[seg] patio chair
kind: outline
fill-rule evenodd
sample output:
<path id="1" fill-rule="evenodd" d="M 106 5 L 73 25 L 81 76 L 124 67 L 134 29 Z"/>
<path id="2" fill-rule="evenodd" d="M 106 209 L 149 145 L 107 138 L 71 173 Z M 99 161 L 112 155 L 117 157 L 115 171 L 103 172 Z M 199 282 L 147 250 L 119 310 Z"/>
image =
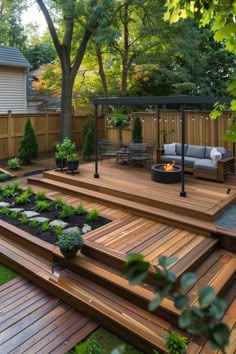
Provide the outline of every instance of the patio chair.
<path id="1" fill-rule="evenodd" d="M 149 144 L 136 143 L 132 143 L 130 144 L 129 144 L 127 149 L 128 149 L 130 157 L 131 165 L 134 166 L 134 165 L 139 166 L 144 166 L 145 161 L 150 161 L 150 166 L 151 166 L 153 159 L 153 154 L 154 146 Z"/>
<path id="2" fill-rule="evenodd" d="M 99 157 L 102 163 L 103 160 L 107 160 L 112 158 L 116 158 L 118 153 L 120 150 L 122 146 L 122 143 L 118 142 L 116 142 L 105 140 L 101 140 L 103 141 L 98 142 L 98 145 Z"/>

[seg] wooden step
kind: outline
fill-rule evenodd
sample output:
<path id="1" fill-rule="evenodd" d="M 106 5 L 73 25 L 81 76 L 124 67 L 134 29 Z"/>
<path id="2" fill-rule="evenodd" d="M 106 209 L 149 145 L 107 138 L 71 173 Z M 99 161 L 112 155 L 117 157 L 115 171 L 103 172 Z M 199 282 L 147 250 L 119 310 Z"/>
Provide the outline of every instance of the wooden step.
<path id="1" fill-rule="evenodd" d="M 16 246 L 15 251 L 0 244 L 0 257 L 2 262 L 22 274 L 54 295 L 58 297 L 84 314 L 92 317 L 95 321 L 100 323 L 132 343 L 149 353 L 154 347 L 164 353 L 167 353 L 163 340 L 166 335 L 162 328 L 171 329 L 171 325 L 146 311 L 138 308 L 138 307 L 111 292 L 106 290 L 93 282 L 73 274 L 72 272 L 66 271 L 61 274 L 59 279 L 51 273 L 44 270 L 42 264 L 33 264 L 27 259 L 27 255 L 19 254 Z"/>
<path id="2" fill-rule="evenodd" d="M 199 219 L 171 211 L 171 207 L 167 210 L 163 210 L 160 205 L 156 206 L 147 205 L 135 201 L 123 199 L 119 197 L 100 192 L 96 190 L 91 193 L 91 190 L 79 186 L 69 185 L 65 183 L 57 181 L 57 182 L 47 178 L 29 177 L 28 181 L 32 186 L 36 185 L 38 187 L 45 188 L 60 192 L 66 195 L 72 195 L 92 201 L 100 202 L 104 205 L 115 207 L 129 212 L 135 215 L 144 217 L 168 224 L 177 227 L 181 227 L 193 232 L 200 233 L 207 236 L 214 235 L 219 238 L 221 244 L 221 248 L 234 252 L 236 251 L 236 231 L 224 229 L 217 226 L 210 221 L 204 220 L 199 220 Z"/>

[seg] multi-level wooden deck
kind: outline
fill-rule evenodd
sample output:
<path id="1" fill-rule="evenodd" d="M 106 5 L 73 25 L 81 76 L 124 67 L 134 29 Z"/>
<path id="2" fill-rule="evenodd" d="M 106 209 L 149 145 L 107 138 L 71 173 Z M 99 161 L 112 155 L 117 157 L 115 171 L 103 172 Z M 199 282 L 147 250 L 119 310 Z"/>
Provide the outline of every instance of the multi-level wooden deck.
<path id="1" fill-rule="evenodd" d="M 197 303 L 197 290 L 204 285 L 213 285 L 218 295 L 226 297 L 228 309 L 224 319 L 232 330 L 231 343 L 227 353 L 232 354 L 236 348 L 234 327 L 235 323 L 236 299 L 235 276 L 236 278 L 235 231 L 216 227 L 212 221 L 236 200 L 235 187 L 186 177 L 187 198 L 179 197 L 180 185 L 160 185 L 150 180 L 150 171 L 121 166 L 110 161 L 100 167 L 100 179 L 93 179 L 93 164 L 81 165 L 80 174 L 73 176 L 53 171 L 45 172 L 44 178 L 34 177 L 28 180 L 36 190 L 46 190 L 51 198 L 59 196 L 72 205 L 77 205 L 81 201 L 87 209 L 96 206 L 102 215 L 110 218 L 112 222 L 87 234 L 82 254 L 78 254 L 75 259 L 68 261 L 63 258 L 56 247 L 35 240 L 35 238 L 1 222 L 0 227 L 0 242 L 1 250 L 0 259 L 36 283 L 92 318 L 135 344 L 147 353 L 151 352 L 151 348 L 157 348 L 163 352 L 167 351 L 162 341 L 166 334 L 163 329 L 179 331 L 176 326 L 179 313 L 175 308 L 172 299 L 165 299 L 153 315 L 146 310 L 147 304 L 153 296 L 151 276 L 157 264 L 157 257 L 161 255 L 175 256 L 179 259 L 170 267 L 180 277 L 185 271 L 194 270 L 198 277 L 198 283 L 187 291 L 193 305 Z M 127 281 L 120 275 L 126 256 L 130 252 L 141 252 L 153 266 L 147 284 L 143 286 L 130 287 Z M 50 275 L 45 275 L 37 262 L 42 258 L 51 266 L 55 261 L 64 267 L 57 279 Z M 204 339 L 191 338 L 187 353 L 213 353 Z M 228 188 L 232 189 L 228 195 Z"/>

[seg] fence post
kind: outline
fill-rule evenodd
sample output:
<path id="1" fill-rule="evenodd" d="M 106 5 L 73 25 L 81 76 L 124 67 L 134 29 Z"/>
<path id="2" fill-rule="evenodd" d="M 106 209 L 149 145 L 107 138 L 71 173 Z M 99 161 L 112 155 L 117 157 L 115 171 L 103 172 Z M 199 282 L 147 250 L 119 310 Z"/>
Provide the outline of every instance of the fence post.
<path id="1" fill-rule="evenodd" d="M 8 112 L 8 150 L 7 154 L 9 158 L 10 157 L 14 156 L 14 146 L 13 142 L 14 134 L 14 124 L 12 115 L 12 111 L 10 109 Z"/>

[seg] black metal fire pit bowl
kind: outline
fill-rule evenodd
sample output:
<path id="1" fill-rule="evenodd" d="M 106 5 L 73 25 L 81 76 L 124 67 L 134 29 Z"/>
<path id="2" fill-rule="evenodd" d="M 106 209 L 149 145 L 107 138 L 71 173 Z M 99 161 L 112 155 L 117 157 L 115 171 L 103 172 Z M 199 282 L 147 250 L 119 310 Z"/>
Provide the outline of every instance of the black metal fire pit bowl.
<path id="1" fill-rule="evenodd" d="M 181 166 L 177 165 L 174 165 L 172 171 L 165 171 L 163 168 L 164 164 L 156 164 L 158 165 L 153 165 L 151 168 L 151 179 L 156 182 L 161 183 L 169 184 L 174 183 L 179 183 L 181 180 L 181 173 L 182 169 Z"/>

